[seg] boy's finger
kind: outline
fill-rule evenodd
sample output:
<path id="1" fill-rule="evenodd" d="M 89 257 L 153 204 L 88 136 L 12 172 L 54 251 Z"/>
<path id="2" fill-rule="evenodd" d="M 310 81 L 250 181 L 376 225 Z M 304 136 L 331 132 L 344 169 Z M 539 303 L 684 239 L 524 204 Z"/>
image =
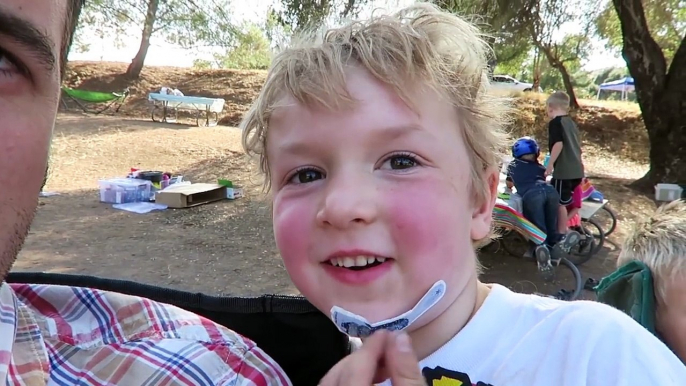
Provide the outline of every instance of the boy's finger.
<path id="1" fill-rule="evenodd" d="M 418 360 L 412 348 L 410 338 L 406 333 L 403 332 L 395 336 L 395 339 L 389 339 L 386 349 L 386 368 L 389 373 L 394 386 L 426 386 L 426 382 L 421 373 L 419 366 Z"/>
<path id="2" fill-rule="evenodd" d="M 379 363 L 383 357 L 388 333 L 385 331 L 379 331 L 366 340 L 361 348 L 340 362 L 329 371 L 319 384 L 321 386 L 363 386 L 371 385 Z"/>

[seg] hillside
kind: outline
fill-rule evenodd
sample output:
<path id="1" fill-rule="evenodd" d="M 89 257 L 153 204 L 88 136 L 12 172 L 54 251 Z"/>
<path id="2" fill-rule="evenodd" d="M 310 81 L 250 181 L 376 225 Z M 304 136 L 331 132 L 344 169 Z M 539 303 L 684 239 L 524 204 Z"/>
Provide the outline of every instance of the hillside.
<path id="1" fill-rule="evenodd" d="M 113 92 L 129 88 L 131 94 L 118 114 L 133 117 L 149 117 L 149 108 L 146 97 L 148 93 L 157 91 L 163 86 L 178 88 L 187 95 L 224 98 L 227 102 L 220 123 L 235 127 L 264 82 L 266 72 L 262 71 L 199 69 L 168 67 L 145 67 L 139 80 L 130 83 L 123 76 L 127 65 L 123 63 L 101 62 L 70 62 L 65 82 L 70 87 L 94 91 Z M 603 158 L 608 157 L 615 160 L 606 166 L 610 170 L 615 170 L 616 162 L 630 161 L 637 164 L 646 164 L 648 155 L 647 135 L 641 120 L 640 112 L 636 105 L 618 102 L 601 102 L 582 99 L 582 111 L 575 115 L 583 136 L 584 145 L 589 145 L 587 151 Z M 544 95 L 521 95 L 514 101 L 517 111 L 511 130 L 513 136 L 531 135 L 545 139 L 546 119 L 543 105 Z"/>

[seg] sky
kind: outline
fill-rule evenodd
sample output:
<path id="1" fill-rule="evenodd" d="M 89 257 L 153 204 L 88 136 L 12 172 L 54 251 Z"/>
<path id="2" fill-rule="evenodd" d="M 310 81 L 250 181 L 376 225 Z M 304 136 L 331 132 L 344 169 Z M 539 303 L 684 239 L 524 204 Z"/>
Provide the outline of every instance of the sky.
<path id="1" fill-rule="evenodd" d="M 211 53 L 185 49 L 168 44 L 162 39 L 153 36 L 145 64 L 152 66 L 168 66 L 187 67 L 192 66 L 195 59 L 212 59 Z M 68 60 L 79 61 L 102 61 L 129 62 L 136 55 L 140 41 L 140 36 L 133 36 L 124 40 L 124 46 L 120 48 L 112 47 L 111 42 L 95 38 L 89 41 L 90 51 L 83 53 L 71 52 Z M 260 22 L 264 19 L 270 7 L 274 4 L 274 0 L 234 0 L 232 4 L 232 12 L 237 21 L 251 21 Z M 609 67 L 624 66 L 625 63 L 622 58 L 615 54 L 606 52 L 600 42 L 595 43 L 596 48 L 584 65 L 585 70 L 592 71 Z M 391 11 L 413 2 L 413 0 L 372 0 L 370 9 L 382 7 Z M 562 28 L 560 32 L 565 33 L 573 31 L 575 27 L 571 24 Z M 368 10 L 359 16 L 364 17 Z"/>

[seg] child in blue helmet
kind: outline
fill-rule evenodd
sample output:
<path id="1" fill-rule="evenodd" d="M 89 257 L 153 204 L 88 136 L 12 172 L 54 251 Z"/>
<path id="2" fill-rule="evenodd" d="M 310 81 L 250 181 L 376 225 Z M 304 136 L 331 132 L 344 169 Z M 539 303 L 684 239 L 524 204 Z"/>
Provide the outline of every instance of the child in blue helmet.
<path id="1" fill-rule="evenodd" d="M 529 137 L 522 137 L 515 141 L 512 147 L 512 153 L 514 160 L 508 165 L 507 180 L 508 187 L 515 187 L 518 195 L 522 196 L 522 206 L 523 216 L 548 235 L 544 245 L 531 247 L 536 258 L 540 269 L 549 272 L 552 267 L 550 262 L 552 250 L 552 259 L 559 259 L 562 252 L 568 253 L 571 247 L 578 242 L 580 236 L 577 232 L 571 231 L 565 235 L 558 234 L 559 195 L 553 186 L 546 183 L 545 174 L 546 168 L 539 163 L 540 147 L 534 139 Z"/>

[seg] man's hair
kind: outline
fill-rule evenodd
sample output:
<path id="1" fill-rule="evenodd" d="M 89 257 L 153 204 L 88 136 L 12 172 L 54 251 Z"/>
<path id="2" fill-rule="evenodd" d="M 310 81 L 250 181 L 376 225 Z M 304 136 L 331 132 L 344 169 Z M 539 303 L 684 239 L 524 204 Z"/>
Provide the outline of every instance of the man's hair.
<path id="1" fill-rule="evenodd" d="M 570 97 L 565 92 L 561 91 L 556 91 L 548 97 L 547 102 L 546 102 L 548 106 L 564 110 L 568 110 L 570 103 Z"/>
<path id="2" fill-rule="evenodd" d="M 86 0 L 67 0 L 67 7 L 65 15 L 64 29 L 63 34 L 62 44 L 60 48 L 60 73 L 62 80 L 66 73 L 67 58 L 78 22 L 79 16 Z"/>
<path id="3" fill-rule="evenodd" d="M 378 80 L 392 88 L 409 107 L 414 109 L 412 91 L 427 86 L 451 103 L 457 109 L 460 122 L 456 123 L 454 130 L 461 130 L 471 161 L 472 196 L 475 202 L 482 203 L 488 191 L 484 175 L 485 169 L 498 167 L 507 138 L 503 130 L 510 107 L 505 101 L 489 94 L 487 56 L 490 50 L 478 29 L 458 16 L 442 11 L 433 4 L 419 3 L 390 15 L 375 16 L 363 21 L 352 22 L 342 27 L 330 29 L 322 35 L 309 31 L 294 44 L 275 56 L 263 88 L 242 121 L 243 145 L 248 154 L 260 156 L 260 171 L 265 174 L 265 189 L 269 190 L 270 173 L 266 150 L 270 117 L 280 101 L 289 95 L 305 106 L 319 105 L 331 110 L 339 110 L 353 107 L 355 102 L 347 90 L 345 80 L 346 66 L 358 66 L 364 68 Z"/>
<path id="4" fill-rule="evenodd" d="M 637 222 L 632 230 L 624 241 L 617 264 L 621 266 L 633 260 L 641 261 L 649 268 L 654 279 L 656 294 L 664 299 L 666 288 L 673 280 L 681 280 L 686 274 L 686 202 L 682 200 L 677 200 L 664 205 L 659 208 L 647 218 Z"/>

